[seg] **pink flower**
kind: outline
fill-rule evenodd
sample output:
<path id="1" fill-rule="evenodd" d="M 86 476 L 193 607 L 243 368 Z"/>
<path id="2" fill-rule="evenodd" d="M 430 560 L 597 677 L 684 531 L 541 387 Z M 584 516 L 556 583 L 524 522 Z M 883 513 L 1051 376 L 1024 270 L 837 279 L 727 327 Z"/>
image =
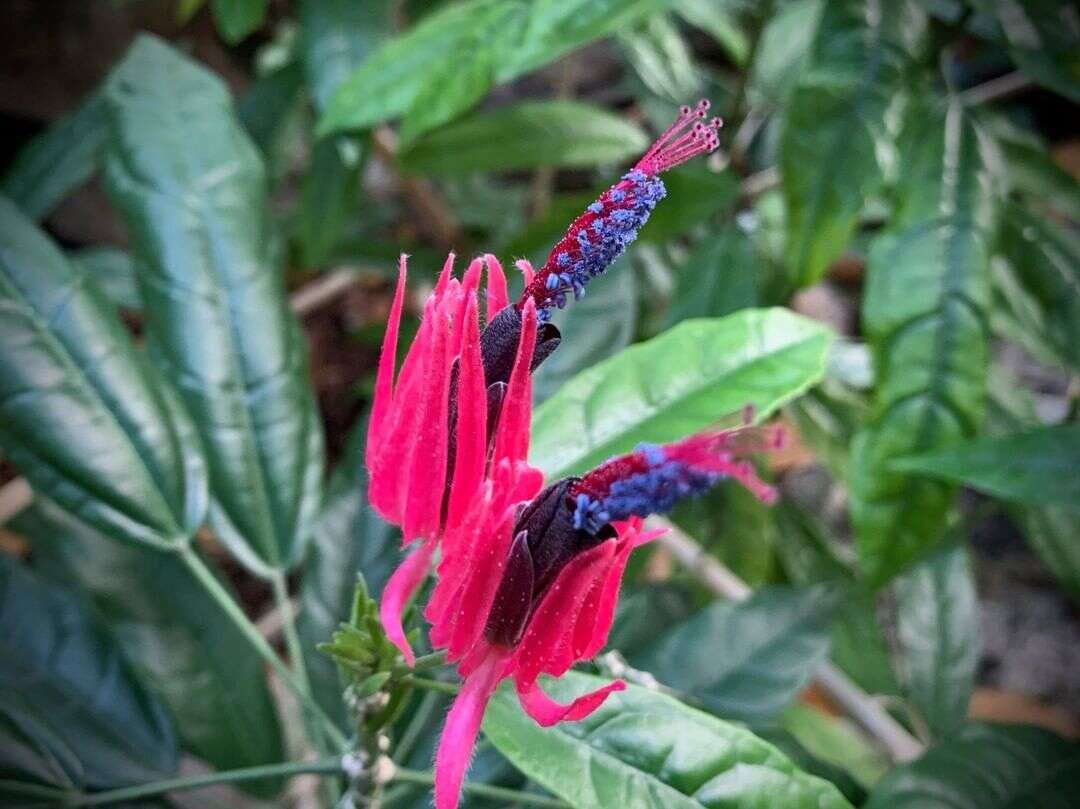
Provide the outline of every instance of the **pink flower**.
<path id="1" fill-rule="evenodd" d="M 584 476 L 557 481 L 522 506 L 522 496 L 535 486 L 535 471 L 522 461 L 499 460 L 460 522 L 445 532 L 438 582 L 424 614 L 432 624 L 431 644 L 447 650 L 447 660 L 456 662 L 465 682 L 449 713 L 436 753 L 436 809 L 454 809 L 486 704 L 499 682 L 512 676 L 522 708 L 541 726 L 582 719 L 625 684 L 617 680 L 564 706 L 550 699 L 538 685 L 539 675 L 562 676 L 574 663 L 592 658 L 604 646 L 611 626 L 623 572 L 630 552 L 659 534 L 642 530 L 642 517 L 667 511 L 680 499 L 700 493 L 730 476 L 770 503 L 776 493 L 759 480 L 744 456 L 780 444 L 781 432 L 748 426 L 731 430 L 709 430 L 667 445 L 643 445 L 631 453 L 614 458 Z"/>

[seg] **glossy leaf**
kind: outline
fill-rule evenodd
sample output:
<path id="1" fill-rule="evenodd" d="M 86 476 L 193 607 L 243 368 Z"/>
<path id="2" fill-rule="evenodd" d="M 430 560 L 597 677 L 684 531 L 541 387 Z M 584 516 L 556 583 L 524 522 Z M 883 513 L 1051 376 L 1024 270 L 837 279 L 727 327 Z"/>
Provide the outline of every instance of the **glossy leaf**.
<path id="1" fill-rule="evenodd" d="M 773 719 L 804 688 L 828 654 L 829 628 L 836 604 L 835 595 L 820 587 L 803 589 L 771 588 L 759 591 L 745 602 L 715 602 L 685 621 L 668 629 L 656 643 L 628 659 L 632 666 L 651 672 L 661 683 L 701 701 L 712 712 L 725 719 L 761 724 Z"/>
<path id="2" fill-rule="evenodd" d="M 766 22 L 755 53 L 751 73 L 749 91 L 759 103 L 778 104 L 786 100 L 799 80 L 815 39 L 824 5 L 823 0 L 795 0 L 782 5 Z"/>
<path id="3" fill-rule="evenodd" d="M 890 769 L 891 763 L 886 755 L 851 722 L 844 717 L 835 717 L 800 702 L 787 708 L 779 719 L 780 726 L 795 737 L 805 750 L 820 760 L 849 775 L 862 787 L 869 789 Z"/>
<path id="4" fill-rule="evenodd" d="M 335 663 L 315 649 L 317 644 L 327 642 L 339 623 L 348 620 L 357 574 L 363 574 L 370 595 L 378 601 L 384 585 L 401 559 L 400 536 L 396 529 L 381 520 L 368 506 L 366 496 L 366 471 L 362 462 L 366 424 L 355 429 L 345 456 L 331 479 L 326 500 L 315 526 L 309 554 L 305 562 L 300 594 L 299 632 L 306 656 L 305 660 L 316 699 L 329 715 L 345 721 L 342 687 Z"/>
<path id="5" fill-rule="evenodd" d="M 1008 318 L 1012 326 L 1007 333 L 1035 354 L 1054 364 L 1064 364 L 1080 370 L 1080 237 L 1043 215 L 1037 215 L 1017 204 L 1008 204 L 1003 211 L 998 239 L 999 259 L 994 262 L 995 296 L 998 310 Z"/>
<path id="6" fill-rule="evenodd" d="M 638 127 L 601 108 L 573 101 L 556 101 L 526 102 L 475 115 L 439 129 L 417 140 L 401 156 L 402 166 L 411 171 L 442 175 L 455 175 L 478 171 L 508 170 L 543 166 L 576 167 L 618 162 L 637 156 L 647 145 L 646 136 Z"/>
<path id="7" fill-rule="evenodd" d="M 141 310 L 141 300 L 137 290 L 135 265 L 130 254 L 116 248 L 102 246 L 85 248 L 68 254 L 69 261 L 98 287 L 115 307 L 130 310 Z"/>
<path id="8" fill-rule="evenodd" d="M 503 685 L 490 703 L 483 726 L 487 738 L 526 775 L 579 809 L 609 809 L 615 805 L 628 809 L 753 809 L 766 806 L 776 809 L 848 809 L 849 804 L 831 784 L 800 771 L 775 748 L 741 728 L 687 707 L 672 698 L 634 686 L 612 695 L 587 719 L 543 729 L 523 713 L 512 690 Z M 556 681 L 545 681 L 542 687 L 562 702 L 602 683 L 596 678 L 572 672 Z"/>
<path id="9" fill-rule="evenodd" d="M 1080 775 L 1080 747 L 1040 728 L 1017 725 L 970 725 L 951 739 L 932 748 L 918 760 L 897 767 L 880 782 L 863 809 L 1066 809 L 1073 805 L 1074 787 Z"/>
<path id="10" fill-rule="evenodd" d="M 296 319 L 290 311 L 279 267 L 275 266 L 271 225 L 266 208 L 266 178 L 258 153 L 236 120 L 227 90 L 216 78 L 156 38 L 141 36 L 111 76 L 105 96 L 111 125 L 106 179 L 112 198 L 129 225 L 141 274 L 139 279 L 152 355 L 165 375 L 176 382 L 187 408 L 193 414 L 208 457 L 215 502 L 211 510 L 213 528 L 234 555 L 255 572 L 287 568 L 295 561 L 310 530 L 320 496 L 323 452 L 321 430 L 308 376 L 306 350 Z"/>
<path id="11" fill-rule="evenodd" d="M 1080 103 L 1080 59 L 1077 55 L 1080 44 L 1080 36 L 1075 5 L 1065 0 L 997 0 L 993 2 L 978 0 L 996 12 L 1010 46 L 1010 53 L 1020 69 L 1040 84 L 1064 96 L 1075 103 Z"/>
<path id="12" fill-rule="evenodd" d="M 161 705 L 142 688 L 111 639 L 91 621 L 83 603 L 62 590 L 45 584 L 9 556 L 0 555 L 0 712 L 39 747 L 52 748 L 63 738 L 65 760 L 54 762 L 73 783 L 86 788 L 104 789 L 168 777 L 178 768 L 178 751 L 173 728 Z"/>
<path id="13" fill-rule="evenodd" d="M 302 57 L 308 86 L 317 108 L 321 110 L 326 108 L 338 87 L 392 31 L 392 2 L 388 0 L 368 0 L 362 3 L 351 0 L 302 0 L 300 7 L 301 39 Z"/>
<path id="14" fill-rule="evenodd" d="M 552 321 L 560 330 L 563 338 L 559 350 L 549 357 L 534 375 L 533 388 L 536 401 L 542 401 L 554 394 L 565 382 L 576 374 L 615 354 L 630 344 L 634 337 L 638 319 L 639 283 L 629 260 L 624 259 L 608 269 L 605 274 L 592 283 L 585 298 L 556 313 Z"/>
<path id="15" fill-rule="evenodd" d="M 219 33 L 230 44 L 238 43 L 261 26 L 265 16 L 269 0 L 210 0 L 210 4 Z"/>
<path id="16" fill-rule="evenodd" d="M 15 519 L 14 529 L 31 541 L 36 567 L 53 580 L 75 584 L 92 600 L 102 620 L 148 688 L 169 708 L 185 747 L 220 770 L 274 763 L 284 756 L 281 733 L 264 673 L 264 663 L 217 605 L 210 600 L 185 565 L 169 553 L 112 543 L 91 528 L 60 512 L 46 502 L 37 501 Z"/>
<path id="17" fill-rule="evenodd" d="M 817 31 L 787 107 L 780 147 L 780 162 L 788 227 L 786 259 L 790 275 L 800 286 L 816 282 L 846 247 L 853 234 L 866 197 L 880 187 L 881 175 L 875 152 L 875 135 L 883 126 L 884 113 L 899 75 L 896 52 L 889 39 L 898 4 L 876 4 L 876 13 L 867 10 L 870 0 L 847 0 L 825 4 Z"/>
<path id="18" fill-rule="evenodd" d="M 0 201 L 0 446 L 34 487 L 112 537 L 164 547 L 185 541 L 201 522 L 206 509 L 206 477 L 189 422 L 175 401 L 175 394 L 145 365 L 108 301 L 65 258 L 58 248 L 6 199 Z"/>
<path id="19" fill-rule="evenodd" d="M 1030 545 L 1055 575 L 1075 602 L 1080 604 L 1080 543 L 1076 542 L 1076 527 L 1080 522 L 1080 507 L 1074 504 L 1065 506 L 1032 506 L 1014 505 L 1010 510 L 1013 519 L 1023 531 Z M 1010 434 L 1031 429 L 1039 424 L 1032 395 L 1001 368 L 991 368 L 988 389 L 988 430 L 994 434 Z"/>
<path id="20" fill-rule="evenodd" d="M 759 301 L 758 287 L 763 263 L 748 235 L 733 223 L 729 223 L 715 234 L 705 238 L 683 262 L 667 318 L 670 325 L 691 317 L 717 317 L 757 305 Z"/>
<path id="21" fill-rule="evenodd" d="M 941 540 L 953 492 L 949 485 L 892 471 L 891 464 L 896 458 L 952 443 L 974 433 L 982 417 L 989 348 L 984 320 L 989 296 L 988 239 L 991 199 L 985 181 L 985 166 L 976 131 L 962 109 L 954 103 L 944 117 L 918 108 L 909 120 L 901 144 L 901 178 L 896 214 L 888 230 L 875 239 L 870 255 L 862 318 L 874 355 L 876 370 L 876 400 L 870 424 L 857 435 L 852 447 L 852 514 L 861 566 L 869 581 L 879 584 Z"/>
<path id="22" fill-rule="evenodd" d="M 963 546 L 957 545 L 937 552 L 897 579 L 894 586 L 896 601 L 896 637 L 895 660 L 904 695 L 919 712 L 926 725 L 937 738 L 946 738 L 964 723 L 973 690 L 979 654 L 979 621 L 977 600 L 970 560 Z"/>
<path id="23" fill-rule="evenodd" d="M 319 124 L 320 136 L 344 130 L 365 128 L 408 112 L 425 93 L 434 98 L 427 86 L 454 80 L 446 75 L 456 69 L 464 53 L 470 64 L 469 81 L 456 90 L 439 111 L 438 120 L 448 121 L 465 110 L 495 84 L 508 81 L 541 66 L 582 45 L 612 33 L 665 7 L 671 0 L 544 0 L 527 4 L 514 0 L 470 0 L 444 6 L 377 50 L 349 76 L 335 94 Z M 496 26 L 495 36 L 478 39 L 476 33 Z M 485 66 L 486 80 L 477 82 L 476 66 Z"/>
<path id="24" fill-rule="evenodd" d="M 7 196 L 30 218 L 36 220 L 44 219 L 71 192 L 86 182 L 96 172 L 106 135 L 106 127 L 101 99 L 97 94 L 91 96 L 74 112 L 60 119 L 21 149 L 0 182 L 0 192 Z"/>
<path id="25" fill-rule="evenodd" d="M 313 148 L 311 162 L 303 182 L 296 234 L 299 243 L 301 260 L 307 267 L 325 263 L 341 239 L 346 227 L 355 217 L 359 202 L 360 176 L 362 157 L 360 144 L 354 139 L 343 137 L 320 140 Z"/>
<path id="26" fill-rule="evenodd" d="M 639 441 L 665 442 L 681 438 L 749 405 L 761 419 L 820 380 L 831 333 L 820 325 L 782 309 L 746 310 L 724 318 L 688 320 L 646 342 L 635 345 L 575 376 L 534 412 L 531 460 L 552 480 L 585 470 L 613 455 L 631 450 Z"/>
<path id="27" fill-rule="evenodd" d="M 918 473 L 970 486 L 986 493 L 1003 499 L 1040 505 L 1057 503 L 1067 505 L 1080 504 L 1080 477 L 1076 474 L 1080 458 L 1080 424 L 1073 423 L 1045 427 L 1006 436 L 980 438 L 924 454 L 899 459 L 893 463 L 893 468 L 910 473 Z"/>

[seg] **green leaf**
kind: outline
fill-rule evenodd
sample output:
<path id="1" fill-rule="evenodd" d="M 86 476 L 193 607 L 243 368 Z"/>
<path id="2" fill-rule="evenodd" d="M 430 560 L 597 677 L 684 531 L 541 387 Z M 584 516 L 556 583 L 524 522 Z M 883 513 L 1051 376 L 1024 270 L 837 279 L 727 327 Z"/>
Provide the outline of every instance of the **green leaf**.
<path id="1" fill-rule="evenodd" d="M 671 698 L 634 686 L 608 697 L 604 704 L 585 720 L 542 729 L 521 711 L 514 692 L 504 684 L 490 702 L 483 726 L 487 738 L 526 775 L 579 809 L 720 809 L 754 809 L 767 806 L 773 809 L 848 809 L 850 805 L 831 784 L 800 771 L 775 748 L 743 729 L 692 709 Z M 545 681 L 544 686 L 557 700 L 564 701 L 602 684 L 603 680 L 572 672 L 556 681 Z"/>
<path id="2" fill-rule="evenodd" d="M 115 307 L 136 311 L 141 309 L 142 303 L 138 293 L 136 282 L 136 269 L 131 255 L 117 248 L 102 246 L 85 248 L 68 254 L 68 259 L 77 270 L 89 278 Z"/>
<path id="3" fill-rule="evenodd" d="M 1073 423 L 1045 427 L 1002 437 L 983 437 L 920 455 L 896 459 L 891 467 L 907 473 L 923 474 L 953 482 L 962 483 L 999 498 L 1039 505 L 1055 504 L 1074 505 L 1080 502 L 1080 477 L 1076 474 L 1080 460 L 1080 424 Z"/>
<path id="4" fill-rule="evenodd" d="M 223 39 L 230 44 L 238 43 L 261 26 L 265 17 L 269 0 L 209 0 L 216 25 Z"/>
<path id="5" fill-rule="evenodd" d="M 646 135 L 637 127 L 601 108 L 573 101 L 551 101 L 525 102 L 474 115 L 430 133 L 414 142 L 400 157 L 402 166 L 410 171 L 438 175 L 457 175 L 471 172 L 543 167 L 585 167 L 621 161 L 640 154 L 647 145 Z"/>
<path id="6" fill-rule="evenodd" d="M 717 43 L 721 45 L 733 62 L 741 67 L 745 65 L 750 53 L 750 45 L 747 35 L 739 24 L 738 13 L 738 3 L 716 2 L 709 0 L 675 0 L 674 11 L 689 24 L 698 28 L 711 36 Z"/>
<path id="7" fill-rule="evenodd" d="M 1003 209 L 998 237 L 999 259 L 994 261 L 995 299 L 998 311 L 1013 325 L 1006 332 L 1038 356 L 1046 358 L 1050 363 L 1068 365 L 1080 371 L 1080 241 L 1074 233 L 1057 225 L 1045 215 L 1037 215 L 1016 204 L 1009 203 Z"/>
<path id="8" fill-rule="evenodd" d="M 876 374 L 875 411 L 869 424 L 856 437 L 852 447 L 851 494 L 856 544 L 864 574 L 871 583 L 881 583 L 941 540 L 953 494 L 953 487 L 891 470 L 895 458 L 946 445 L 974 433 L 981 421 L 989 350 L 984 316 L 989 298 L 988 274 L 989 195 L 977 133 L 955 102 L 945 116 L 916 110 L 901 141 L 901 185 L 893 222 L 871 247 L 862 318 L 874 355 Z"/>
<path id="9" fill-rule="evenodd" d="M 745 310 L 724 318 L 688 320 L 648 341 L 630 347 L 574 377 L 534 412 L 532 461 L 552 480 L 585 470 L 611 456 L 631 449 L 640 441 L 665 442 L 681 438 L 749 405 L 760 419 L 821 380 L 831 334 L 825 327 L 782 309 Z"/>
<path id="10" fill-rule="evenodd" d="M 302 0 L 300 5 L 301 45 L 303 62 L 308 86 L 317 108 L 324 111 L 336 90 L 376 47 L 388 37 L 393 27 L 391 0 L 367 0 L 361 3 L 354 0 Z"/>
<path id="11" fill-rule="evenodd" d="M 359 203 L 360 175 L 362 163 L 361 146 L 354 138 L 340 137 L 318 141 L 314 146 L 310 165 L 303 181 L 296 233 L 299 244 L 301 261 L 307 266 L 320 265 L 327 261 L 340 241 L 347 225 L 354 219 Z"/>
<path id="12" fill-rule="evenodd" d="M 616 607 L 616 612 L 606 648 L 616 650 L 626 658 L 634 657 L 656 643 L 656 639 L 673 626 L 686 620 L 695 610 L 694 602 L 686 589 L 676 584 L 665 583 L 647 585 L 636 588 L 624 586 Z"/>
<path id="13" fill-rule="evenodd" d="M 178 559 L 168 553 L 109 542 L 97 532 L 39 499 L 17 517 L 12 527 L 31 541 L 36 567 L 55 581 L 75 584 L 92 600 L 102 620 L 148 688 L 169 708 L 185 747 L 220 770 L 280 762 L 284 754 L 280 729 L 265 677 L 263 661 Z M 273 794 L 273 784 L 269 784 L 265 794 Z"/>
<path id="14" fill-rule="evenodd" d="M 682 623 L 669 628 L 658 641 L 628 660 L 634 667 L 649 671 L 663 684 L 701 701 L 710 711 L 726 719 L 760 725 L 776 717 L 805 686 L 829 652 L 829 628 L 836 604 L 835 594 L 821 587 L 800 589 L 776 587 L 758 591 L 745 602 L 715 602 Z"/>
<path id="15" fill-rule="evenodd" d="M 87 99 L 77 110 L 59 120 L 21 149 L 0 182 L 0 192 L 9 197 L 30 219 L 43 220 L 71 192 L 86 182 L 96 172 L 106 135 L 106 127 L 101 99 L 95 94 Z"/>
<path id="16" fill-rule="evenodd" d="M 278 156 L 283 150 L 283 144 L 288 142 L 289 124 L 297 109 L 300 101 L 304 75 L 296 62 L 290 62 L 278 68 L 256 77 L 237 102 L 237 114 L 246 131 L 271 165 L 283 161 Z"/>
<path id="17" fill-rule="evenodd" d="M 602 276 L 593 282 L 586 297 L 557 312 L 552 321 L 559 329 L 562 335 L 560 347 L 536 372 L 533 383 L 535 399 L 541 402 L 555 393 L 565 382 L 576 374 L 617 353 L 631 343 L 637 326 L 639 289 L 637 277 L 628 259 L 621 259 Z"/>
<path id="18" fill-rule="evenodd" d="M 1075 103 L 1080 103 L 1080 33 L 1075 4 L 1062 0 L 999 0 L 988 5 L 996 12 L 1010 46 L 1010 53 L 1020 69 L 1040 84 L 1064 96 Z"/>
<path id="19" fill-rule="evenodd" d="M 846 718 L 830 716 L 801 703 L 796 703 L 783 712 L 779 720 L 782 727 L 794 736 L 807 751 L 822 761 L 851 775 L 861 787 L 870 788 L 887 772 L 891 765 L 887 757 Z"/>
<path id="20" fill-rule="evenodd" d="M 1010 510 L 1014 520 L 1022 529 L 1029 543 L 1045 564 L 1059 579 L 1074 601 L 1080 604 L 1080 543 L 1076 543 L 1076 527 L 1080 522 L 1080 509 L 1074 505 L 1041 507 L 1015 505 Z M 989 427 L 992 432 L 1010 434 L 1039 424 L 1030 392 L 999 368 L 993 368 L 989 380 Z"/>
<path id="21" fill-rule="evenodd" d="M 946 738 L 962 725 L 967 715 L 974 684 L 979 652 L 977 599 L 969 557 L 962 544 L 939 551 L 896 579 L 894 586 L 897 608 L 895 661 L 904 695 L 920 713 L 927 726 L 937 738 Z"/>
<path id="22" fill-rule="evenodd" d="M 1017 725 L 978 725 L 968 726 L 951 739 L 931 749 L 920 759 L 897 767 L 880 782 L 863 809 L 1065 809 L 1072 804 L 1070 796 L 1080 775 L 1080 747 L 1040 728 Z"/>
<path id="23" fill-rule="evenodd" d="M 664 15 L 654 15 L 641 25 L 622 33 L 618 37 L 630 65 L 649 91 L 659 97 L 680 105 L 700 94 L 702 81 L 688 45 L 677 27 Z"/>
<path id="24" fill-rule="evenodd" d="M 328 714 L 345 722 L 341 683 L 336 666 L 330 659 L 316 651 L 316 645 L 327 641 L 341 622 L 348 620 L 357 574 L 362 573 L 372 599 L 379 599 L 384 585 L 402 557 L 398 531 L 383 521 L 368 507 L 366 495 L 366 474 L 363 457 L 366 422 L 355 429 L 346 453 L 329 484 L 326 501 L 316 523 L 300 589 L 300 615 L 298 629 L 306 655 L 305 661 L 316 699 Z"/>
<path id="25" fill-rule="evenodd" d="M 0 555 L 0 715 L 43 749 L 63 749 L 65 760 L 54 762 L 66 775 L 65 781 L 87 788 L 104 789 L 168 777 L 178 768 L 178 752 L 173 727 L 161 706 L 142 688 L 110 638 L 90 620 L 83 603 L 66 592 L 43 583 L 9 556 Z M 6 761 L 11 752 L 0 753 L 0 762 Z M 6 739 L 0 750 L 8 750 Z"/>
<path id="26" fill-rule="evenodd" d="M 298 324 L 289 307 L 280 270 L 275 261 L 270 220 L 267 213 L 265 170 L 254 147 L 237 122 L 225 87 L 204 69 L 156 39 L 143 34 L 111 76 L 106 92 L 110 134 L 106 178 L 111 196 L 128 223 L 141 273 L 139 279 L 152 355 L 167 377 L 176 381 L 186 405 L 194 417 L 208 457 L 214 496 L 211 517 L 214 530 L 234 555 L 253 571 L 264 575 L 269 568 L 286 569 L 295 562 L 306 539 L 320 499 L 323 452 L 321 429 L 308 375 L 306 348 Z"/>
<path id="27" fill-rule="evenodd" d="M 865 198 L 876 191 L 882 180 L 875 153 L 875 136 L 884 124 L 884 114 L 899 74 L 895 47 L 889 42 L 891 19 L 901 4 L 878 4 L 870 0 L 848 0 L 826 3 L 806 63 L 799 71 L 799 80 L 786 109 L 780 148 L 780 161 L 788 226 L 786 257 L 790 275 L 800 286 L 816 282 L 847 246 L 855 230 Z"/>
<path id="28" fill-rule="evenodd" d="M 112 537 L 164 547 L 185 541 L 201 522 L 206 510 L 206 477 L 189 422 L 176 402 L 174 393 L 145 365 L 110 305 L 43 234 L 6 199 L 0 200 L 0 445 L 35 488 Z"/>
<path id="29" fill-rule="evenodd" d="M 1047 145 L 1042 143 L 1034 143 L 1015 137 L 998 138 L 997 144 L 1004 159 L 1004 168 L 1010 188 L 1028 196 L 1032 203 L 1058 209 L 1062 214 L 1075 220 L 1080 220 L 1080 183 L 1054 160 Z M 1012 217 L 1002 217 L 1007 222 Z"/>
<path id="30" fill-rule="evenodd" d="M 824 5 L 823 0 L 794 0 L 784 4 L 768 19 L 763 30 L 755 53 L 749 83 L 749 93 L 757 104 L 779 105 L 786 101 L 800 79 L 816 37 Z"/>
<path id="31" fill-rule="evenodd" d="M 693 317 L 722 316 L 759 304 L 759 279 L 762 274 L 762 261 L 750 239 L 745 232 L 734 223 L 727 223 L 717 233 L 702 240 L 682 264 L 667 318 L 669 326 Z"/>
<path id="32" fill-rule="evenodd" d="M 362 129 L 408 112 L 422 95 L 433 98 L 429 85 L 456 81 L 446 75 L 456 70 L 464 53 L 470 61 L 469 80 L 460 86 L 469 88 L 468 92 L 455 91 L 442 105 L 437 118 L 446 122 L 465 110 L 495 84 L 508 81 L 553 61 L 573 49 L 614 32 L 667 6 L 672 0 L 543 0 L 527 3 L 517 0 L 473 0 L 445 5 L 402 34 L 381 46 L 342 83 L 319 123 L 319 135 L 353 129 Z M 495 35 L 480 40 L 474 35 L 496 23 L 501 26 Z M 478 82 L 478 66 L 490 65 L 485 86 Z"/>

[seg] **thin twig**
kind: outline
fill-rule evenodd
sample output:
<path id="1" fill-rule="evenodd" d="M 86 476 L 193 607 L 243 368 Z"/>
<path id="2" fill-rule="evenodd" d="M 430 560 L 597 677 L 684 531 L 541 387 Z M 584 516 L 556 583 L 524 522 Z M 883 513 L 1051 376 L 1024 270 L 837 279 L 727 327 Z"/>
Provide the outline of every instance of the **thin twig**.
<path id="1" fill-rule="evenodd" d="M 909 761 L 921 755 L 924 747 L 871 696 L 862 691 L 851 679 L 833 664 L 827 662 L 818 670 L 815 680 L 822 691 L 830 697 L 837 706 L 885 749 L 895 762 Z M 653 526 L 667 531 L 658 541 L 678 561 L 703 584 L 718 596 L 737 601 L 744 600 L 752 594 L 752 589 L 730 570 L 703 549 L 698 542 L 664 518 L 654 517 L 648 521 Z"/>
<path id="2" fill-rule="evenodd" d="M 1034 83 L 1029 77 L 1018 71 L 1014 71 L 963 91 L 958 94 L 959 99 L 965 106 L 976 106 L 1005 98 L 1033 87 Z"/>

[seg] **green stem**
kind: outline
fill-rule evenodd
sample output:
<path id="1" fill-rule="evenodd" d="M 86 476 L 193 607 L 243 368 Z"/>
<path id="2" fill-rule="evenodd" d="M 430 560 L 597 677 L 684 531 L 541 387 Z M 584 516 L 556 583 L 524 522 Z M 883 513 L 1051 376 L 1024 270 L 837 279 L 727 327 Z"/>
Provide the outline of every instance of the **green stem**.
<path id="1" fill-rule="evenodd" d="M 462 787 L 463 792 L 481 797 L 493 798 L 528 806 L 543 807 L 550 809 L 571 809 L 569 804 L 557 798 L 523 792 L 518 790 L 483 784 L 466 782 Z M 419 771 L 397 767 L 392 780 L 429 786 L 434 783 L 433 773 L 425 771 Z"/>
<path id="2" fill-rule="evenodd" d="M 416 658 L 414 664 L 411 668 L 403 664 L 395 668 L 395 674 L 406 675 L 425 671 L 442 666 L 446 663 L 446 651 L 436 651 Z"/>
<path id="3" fill-rule="evenodd" d="M 84 807 L 105 805 L 135 800 L 173 792 L 184 791 L 212 785 L 231 783 L 274 777 L 287 777 L 303 774 L 337 774 L 341 772 L 341 758 L 336 756 L 307 762 L 292 762 L 252 767 L 173 779 L 89 794 L 70 795 L 58 799 L 57 806 L 68 807 Z"/>
<path id="4" fill-rule="evenodd" d="M 458 694 L 460 690 L 460 686 L 452 683 L 427 678 L 423 678 L 410 675 L 404 678 L 403 681 L 417 687 L 452 695 Z"/>
<path id="5" fill-rule="evenodd" d="M 24 795 L 29 797 L 60 800 L 65 796 L 64 790 L 53 787 L 9 779 L 0 779 L 0 794 L 7 795 Z"/>
<path id="6" fill-rule="evenodd" d="M 181 559 L 207 592 L 220 607 L 257 652 L 270 664 L 281 678 L 296 695 L 302 705 L 322 727 L 328 738 L 342 751 L 348 749 L 348 743 L 343 733 L 314 700 L 307 691 L 304 685 L 278 655 L 191 546 L 185 546 L 178 551 Z"/>

